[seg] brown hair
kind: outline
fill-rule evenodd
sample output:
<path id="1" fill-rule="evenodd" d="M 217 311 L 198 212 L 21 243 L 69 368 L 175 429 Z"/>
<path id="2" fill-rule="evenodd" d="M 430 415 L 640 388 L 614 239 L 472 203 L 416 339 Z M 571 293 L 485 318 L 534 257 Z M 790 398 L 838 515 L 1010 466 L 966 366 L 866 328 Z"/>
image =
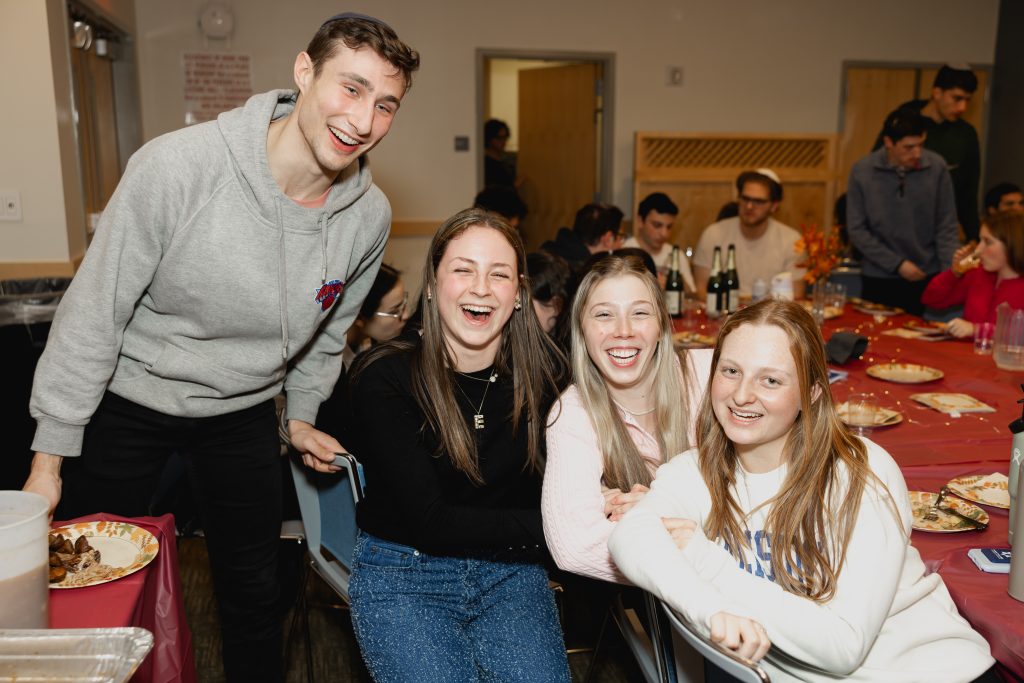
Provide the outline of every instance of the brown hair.
<path id="1" fill-rule="evenodd" d="M 1003 211 L 983 217 L 983 222 L 995 238 L 1002 242 L 1005 248 L 1008 266 L 1019 275 L 1024 275 L 1024 215 L 1009 211 Z"/>
<path id="2" fill-rule="evenodd" d="M 657 281 L 639 256 L 608 255 L 593 264 L 581 282 L 574 300 L 571 315 L 571 343 L 574 380 L 602 451 L 603 471 L 602 479 L 606 486 L 627 491 L 636 483 L 649 486 L 653 478 L 650 465 L 659 465 L 688 448 L 688 370 L 685 356 L 678 356 L 673 348 L 671 320 Z M 600 371 L 588 354 L 583 329 L 583 321 L 590 295 L 599 283 L 606 279 L 620 276 L 637 277 L 646 287 L 658 318 L 661 334 L 653 363 L 656 416 L 659 429 L 655 432 L 661 456 L 660 462 L 649 463 L 640 453 L 628 432 Z"/>
<path id="3" fill-rule="evenodd" d="M 557 398 L 565 371 L 565 358 L 540 327 L 532 306 L 525 267 L 525 249 L 519 233 L 497 214 L 477 209 L 467 209 L 449 218 L 435 234 L 428 250 L 421 290 L 422 332 L 419 344 L 402 341 L 385 342 L 364 355 L 353 371 L 355 382 L 363 369 L 382 356 L 403 351 L 411 352 L 411 370 L 414 398 L 425 416 L 426 426 L 439 441 L 438 456 L 447 455 L 455 467 L 480 486 L 484 483 L 480 473 L 475 439 L 458 406 L 453 369 L 455 362 L 446 340 L 437 306 L 432 304 L 429 293 L 437 291 L 436 272 L 449 244 L 471 228 L 480 227 L 496 230 L 506 239 L 516 253 L 520 310 L 514 311 L 504 328 L 495 363 L 498 372 L 513 377 L 513 430 L 519 429 L 521 418 L 525 415 L 528 434 L 527 467 L 538 473 L 543 470 L 543 439 L 545 399 Z"/>
<path id="4" fill-rule="evenodd" d="M 420 58 L 418 53 L 400 40 L 392 28 L 383 22 L 370 17 L 348 16 L 342 15 L 338 18 L 333 18 L 324 23 L 311 40 L 306 49 L 314 68 L 314 75 L 319 77 L 324 63 L 330 60 L 337 52 L 340 43 L 353 50 L 368 47 L 390 64 L 402 75 L 407 90 L 412 86 L 412 74 L 419 68 Z"/>
<path id="5" fill-rule="evenodd" d="M 789 592 L 823 603 L 833 597 L 866 486 L 875 485 L 889 498 L 896 523 L 901 528 L 895 503 L 884 484 L 870 470 L 865 444 L 846 429 L 837 416 L 829 387 L 822 335 L 810 314 L 800 305 L 790 301 L 767 299 L 730 315 L 721 328 L 712 361 L 711 382 L 715 381 L 721 348 L 729 334 L 744 324 L 780 327 L 790 341 L 790 349 L 797 371 L 802 409 L 787 438 L 783 457 L 789 468 L 780 489 L 765 505 L 771 504 L 765 527 L 772 540 L 771 566 L 777 583 Z M 698 417 L 697 438 L 700 470 L 711 494 L 711 510 L 703 527 L 708 538 L 724 540 L 736 558 L 742 560 L 741 549 L 750 547 L 740 523 L 745 519 L 734 494 L 739 456 L 715 416 L 710 389 L 705 394 Z"/>

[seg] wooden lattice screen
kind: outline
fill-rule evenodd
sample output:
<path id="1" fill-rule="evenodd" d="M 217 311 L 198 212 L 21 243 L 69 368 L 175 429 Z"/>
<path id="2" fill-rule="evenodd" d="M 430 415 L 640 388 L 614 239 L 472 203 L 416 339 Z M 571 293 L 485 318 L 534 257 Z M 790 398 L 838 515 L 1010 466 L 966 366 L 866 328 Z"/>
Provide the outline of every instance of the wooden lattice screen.
<path id="1" fill-rule="evenodd" d="M 734 179 L 743 171 L 766 167 L 776 171 L 783 183 L 785 197 L 775 218 L 798 229 L 801 224 L 831 224 L 835 187 L 836 135 L 754 134 L 700 134 L 637 132 L 634 171 L 634 205 L 654 191 L 666 192 L 680 207 L 672 241 L 684 246 L 695 246 L 702 230 L 714 221 L 721 206 L 735 198 Z"/>

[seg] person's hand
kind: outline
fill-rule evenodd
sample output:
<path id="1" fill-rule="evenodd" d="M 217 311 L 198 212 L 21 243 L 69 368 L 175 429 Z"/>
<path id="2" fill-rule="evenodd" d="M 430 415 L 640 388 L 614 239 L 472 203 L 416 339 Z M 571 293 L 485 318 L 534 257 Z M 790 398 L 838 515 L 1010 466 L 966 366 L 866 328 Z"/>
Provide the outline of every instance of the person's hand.
<path id="1" fill-rule="evenodd" d="M 958 338 L 963 338 L 972 337 L 974 332 L 974 324 L 961 318 L 955 318 L 947 323 L 946 330 L 951 336 Z"/>
<path id="2" fill-rule="evenodd" d="M 625 493 L 620 491 L 611 497 L 606 496 L 606 506 L 605 504 L 606 515 L 611 521 L 616 522 L 620 520 L 624 514 L 638 503 L 649 490 L 649 488 L 641 484 L 634 484 L 630 491 Z"/>
<path id="3" fill-rule="evenodd" d="M 977 247 L 976 242 L 972 241 L 967 244 L 959 248 L 954 254 L 950 270 L 958 277 L 961 276 L 968 271 L 978 266 L 980 263 L 975 254 Z"/>
<path id="4" fill-rule="evenodd" d="M 662 518 L 662 522 L 672 538 L 679 550 L 684 550 L 690 540 L 694 537 L 697 527 L 696 521 L 680 518 Z"/>
<path id="5" fill-rule="evenodd" d="M 755 662 L 763 658 L 770 648 L 771 644 L 765 629 L 759 622 L 745 617 L 741 617 L 725 612 L 717 612 L 711 618 L 711 640 L 734 652 L 739 656 Z"/>
<path id="6" fill-rule="evenodd" d="M 926 277 L 926 273 L 920 269 L 917 265 L 910 261 L 905 259 L 900 264 L 898 270 L 898 274 L 904 279 L 908 281 L 914 282 L 922 280 Z"/>
<path id="7" fill-rule="evenodd" d="M 343 446 L 332 436 L 316 429 L 308 423 L 298 420 L 288 420 L 288 428 L 291 442 L 294 449 L 301 454 L 304 465 L 320 472 L 334 472 L 341 468 L 333 464 L 335 453 L 346 452 Z"/>
<path id="8" fill-rule="evenodd" d="M 61 498 L 62 482 L 60 475 L 60 469 L 63 457 L 40 452 L 36 452 L 33 459 L 30 473 L 24 485 L 22 490 L 39 494 L 46 498 L 49 504 L 49 515 L 51 520 L 55 509 Z"/>
<path id="9" fill-rule="evenodd" d="M 602 485 L 601 489 L 604 500 L 604 515 L 608 518 L 614 511 L 615 505 L 610 501 L 623 492 L 618 488 L 609 488 Z"/>

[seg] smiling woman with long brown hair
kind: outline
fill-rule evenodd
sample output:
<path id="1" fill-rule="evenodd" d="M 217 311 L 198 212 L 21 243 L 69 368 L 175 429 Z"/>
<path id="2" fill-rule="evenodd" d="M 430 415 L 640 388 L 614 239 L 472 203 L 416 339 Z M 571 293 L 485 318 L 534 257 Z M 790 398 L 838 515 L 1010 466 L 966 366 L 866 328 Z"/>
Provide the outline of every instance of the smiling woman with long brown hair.
<path id="1" fill-rule="evenodd" d="M 539 325 L 530 300 L 523 245 L 516 231 L 497 215 L 474 209 L 455 214 L 436 232 L 427 255 L 420 306 L 423 312 L 422 334 L 413 340 L 386 342 L 359 359 L 353 370 L 354 452 L 365 467 L 366 497 L 357 510 L 359 529 L 350 588 L 354 628 L 367 666 L 376 681 L 467 681 L 490 677 L 500 680 L 569 681 L 569 675 L 561 632 L 543 561 L 546 556 L 540 510 L 544 416 L 556 396 L 564 360 Z"/>
<path id="2" fill-rule="evenodd" d="M 614 560 L 627 577 L 683 612 L 725 646 L 750 659 L 761 660 L 773 681 L 984 681 L 995 680 L 987 642 L 958 615 L 939 574 L 929 574 L 910 540 L 911 509 L 903 476 L 890 454 L 873 442 L 850 435 L 837 417 L 829 389 L 822 337 L 810 314 L 792 301 L 766 300 L 731 315 L 721 328 L 712 363 L 711 384 L 700 405 L 696 447 L 660 468 L 649 492 L 619 524 L 608 543 Z"/>

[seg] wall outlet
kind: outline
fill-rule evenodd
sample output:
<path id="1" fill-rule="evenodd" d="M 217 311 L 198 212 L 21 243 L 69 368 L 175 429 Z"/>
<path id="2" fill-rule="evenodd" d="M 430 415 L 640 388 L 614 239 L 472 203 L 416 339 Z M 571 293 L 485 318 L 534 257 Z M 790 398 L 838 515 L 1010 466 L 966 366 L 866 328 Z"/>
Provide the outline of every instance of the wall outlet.
<path id="1" fill-rule="evenodd" d="M 0 190 L 0 221 L 18 222 L 22 221 L 22 213 L 20 191 L 14 190 Z"/>

